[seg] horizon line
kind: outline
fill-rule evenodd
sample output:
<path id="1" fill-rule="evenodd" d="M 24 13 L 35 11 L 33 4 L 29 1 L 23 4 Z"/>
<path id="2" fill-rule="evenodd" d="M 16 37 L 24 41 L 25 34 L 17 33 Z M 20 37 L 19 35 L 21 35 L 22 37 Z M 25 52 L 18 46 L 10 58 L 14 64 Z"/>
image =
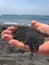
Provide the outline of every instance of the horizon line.
<path id="1" fill-rule="evenodd" d="M 47 15 L 48 17 L 49 15 L 47 14 L 1 14 L 0 16 L 7 15 L 19 15 L 17 16 L 26 15 L 40 15 L 43 16 L 41 15 L 45 16 Z"/>

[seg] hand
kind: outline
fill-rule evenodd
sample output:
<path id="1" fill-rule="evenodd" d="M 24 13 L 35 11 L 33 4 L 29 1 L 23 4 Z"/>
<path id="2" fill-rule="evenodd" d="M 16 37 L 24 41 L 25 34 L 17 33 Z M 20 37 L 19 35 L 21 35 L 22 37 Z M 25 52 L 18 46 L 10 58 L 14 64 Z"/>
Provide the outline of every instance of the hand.
<path id="1" fill-rule="evenodd" d="M 19 48 L 23 49 L 27 51 L 30 51 L 30 47 L 28 45 L 24 45 L 23 42 L 21 42 L 12 38 L 14 37 L 11 35 L 12 33 L 15 29 L 15 27 L 13 26 L 10 27 L 8 27 L 7 30 L 3 31 L 1 34 L 3 39 L 7 40 L 7 42 L 8 40 L 10 44 Z M 35 21 L 31 21 L 31 25 L 33 26 L 42 33 L 45 33 L 49 35 L 49 25 L 41 23 Z M 39 50 L 36 52 L 34 53 L 45 55 L 47 55 L 48 57 L 49 53 L 49 41 L 45 41 L 40 47 L 39 45 Z"/>
<path id="2" fill-rule="evenodd" d="M 17 40 L 13 39 L 12 33 L 16 28 L 13 26 L 11 26 L 9 27 L 1 33 L 3 39 L 8 41 L 9 43 L 10 44 L 17 47 L 25 50 L 26 51 L 30 51 L 29 46 L 22 44 L 24 43 Z"/>
<path id="3" fill-rule="evenodd" d="M 49 25 L 47 24 L 40 23 L 32 20 L 31 23 L 31 25 L 35 27 L 36 29 L 42 33 L 47 34 L 49 37 Z M 39 49 L 38 52 L 35 53 L 40 54 L 44 55 L 49 56 L 49 40 L 46 41 L 45 39 L 45 41 L 40 47 L 39 45 Z"/>

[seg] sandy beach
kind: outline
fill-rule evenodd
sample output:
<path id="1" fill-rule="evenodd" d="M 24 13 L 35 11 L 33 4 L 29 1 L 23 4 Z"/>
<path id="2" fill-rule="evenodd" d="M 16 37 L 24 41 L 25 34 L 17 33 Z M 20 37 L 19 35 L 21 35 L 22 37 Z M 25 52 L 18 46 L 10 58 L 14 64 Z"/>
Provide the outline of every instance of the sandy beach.
<path id="1" fill-rule="evenodd" d="M 30 58 L 30 52 L 26 52 L 18 48 L 12 47 L 11 44 L 10 46 L 8 42 L 2 39 L 1 38 L 1 32 L 7 28 L 8 26 L 12 26 L 10 25 L 1 25 L 0 23 L 0 65 L 6 64 L 9 65 L 49 65 L 49 57 L 48 56 L 44 56 L 35 54 L 34 55 L 32 58 L 34 59 L 32 61 Z"/>

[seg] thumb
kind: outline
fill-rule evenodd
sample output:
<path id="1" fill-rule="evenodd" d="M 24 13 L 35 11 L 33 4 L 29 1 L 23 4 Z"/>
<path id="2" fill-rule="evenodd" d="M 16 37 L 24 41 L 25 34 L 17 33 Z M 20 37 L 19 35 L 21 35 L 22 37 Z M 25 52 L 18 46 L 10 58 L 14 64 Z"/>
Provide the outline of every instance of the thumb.
<path id="1" fill-rule="evenodd" d="M 31 26 L 35 27 L 36 29 L 42 33 L 47 34 L 49 35 L 49 25 L 47 24 L 42 23 L 34 21 L 33 19 L 31 22 Z"/>
<path id="2" fill-rule="evenodd" d="M 44 24 L 37 22 L 33 20 L 31 22 L 31 26 L 35 27 L 36 28 L 40 27 L 40 26 Z"/>

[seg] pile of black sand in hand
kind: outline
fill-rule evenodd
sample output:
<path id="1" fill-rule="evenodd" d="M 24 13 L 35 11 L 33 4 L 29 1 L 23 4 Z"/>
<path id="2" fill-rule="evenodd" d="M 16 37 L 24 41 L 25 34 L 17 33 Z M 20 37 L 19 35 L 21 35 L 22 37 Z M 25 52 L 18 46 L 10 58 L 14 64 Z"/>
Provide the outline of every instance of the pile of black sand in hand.
<path id="1" fill-rule="evenodd" d="M 25 42 L 23 43 L 29 45 L 31 50 L 33 51 L 36 49 L 37 51 L 38 49 L 38 48 L 44 41 L 45 40 L 42 34 L 33 27 L 22 26 L 18 26 L 18 30 L 17 28 L 13 33 L 13 38 L 23 42 Z M 18 52 L 24 53 L 25 51 L 21 49 L 18 48 L 17 50 L 17 48 L 12 46 L 6 41 L 2 39 L 1 38 L 1 34 L 0 37 L 0 53 L 1 55 L 5 53 L 11 54 L 12 53 L 20 53 Z M 7 30 L 5 29 L 9 26 L 1 26 L 0 29 L 0 35 L 2 31 Z M 16 25 L 16 27 L 17 27 L 17 26 Z M 34 50 L 32 50 L 32 49 L 33 49 Z"/>
<path id="2" fill-rule="evenodd" d="M 45 40 L 42 34 L 33 27 L 29 26 L 28 27 L 26 26 L 18 26 L 18 27 L 13 33 L 13 38 L 18 40 L 24 43 L 25 44 L 29 45 L 31 52 L 33 48 L 33 51 L 38 50 L 39 47 L 44 41 Z"/>

